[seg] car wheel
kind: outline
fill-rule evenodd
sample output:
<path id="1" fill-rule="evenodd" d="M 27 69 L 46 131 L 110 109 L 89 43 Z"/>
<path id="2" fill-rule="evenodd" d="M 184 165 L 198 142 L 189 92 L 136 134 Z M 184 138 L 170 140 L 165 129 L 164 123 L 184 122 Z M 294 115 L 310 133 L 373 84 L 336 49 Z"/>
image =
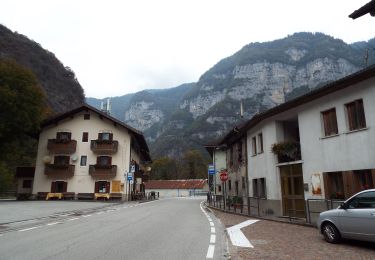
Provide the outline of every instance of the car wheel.
<path id="1" fill-rule="evenodd" d="M 341 236 L 340 233 L 337 228 L 336 228 L 334 224 L 330 223 L 325 223 L 322 228 L 322 232 L 326 241 L 330 243 L 337 243 L 341 240 Z"/>

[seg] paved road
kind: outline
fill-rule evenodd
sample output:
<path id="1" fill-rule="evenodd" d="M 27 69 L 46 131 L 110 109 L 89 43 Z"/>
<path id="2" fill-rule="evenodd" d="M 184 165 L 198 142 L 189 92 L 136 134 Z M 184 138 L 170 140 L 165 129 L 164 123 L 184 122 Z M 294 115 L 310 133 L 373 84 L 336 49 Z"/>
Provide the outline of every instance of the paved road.
<path id="1" fill-rule="evenodd" d="M 226 251 L 226 241 L 223 228 L 216 218 L 210 213 L 201 208 L 201 200 L 191 199 L 165 199 L 148 203 L 132 205 L 128 204 L 113 205 L 109 208 L 102 209 L 83 215 L 72 215 L 60 217 L 55 220 L 49 219 L 44 222 L 34 223 L 20 229 L 7 230 L 2 233 L 0 228 L 0 259 L 119 259 L 204 259 L 211 256 L 215 259 L 225 259 Z"/>

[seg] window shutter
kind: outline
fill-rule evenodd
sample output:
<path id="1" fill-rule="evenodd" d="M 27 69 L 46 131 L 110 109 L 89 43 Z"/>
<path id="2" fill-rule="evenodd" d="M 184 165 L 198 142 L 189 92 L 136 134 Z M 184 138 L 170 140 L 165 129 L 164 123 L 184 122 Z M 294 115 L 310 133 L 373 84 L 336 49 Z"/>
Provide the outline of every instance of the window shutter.
<path id="1" fill-rule="evenodd" d="M 109 141 L 113 141 L 113 133 L 110 133 L 109 136 Z"/>
<path id="2" fill-rule="evenodd" d="M 65 165 L 69 165 L 70 160 L 70 156 L 66 156 L 64 157 Z"/>
<path id="3" fill-rule="evenodd" d="M 103 134 L 101 133 L 98 134 L 98 139 L 101 140 L 103 139 Z"/>
<path id="4" fill-rule="evenodd" d="M 99 182 L 95 182 L 95 193 L 99 193 Z"/>
<path id="5" fill-rule="evenodd" d="M 56 192 L 56 182 L 51 182 L 51 192 L 54 193 Z"/>
<path id="6" fill-rule="evenodd" d="M 67 192 L 67 182 L 63 182 L 63 192 Z"/>
<path id="7" fill-rule="evenodd" d="M 106 193 L 109 193 L 110 191 L 110 182 L 106 182 Z"/>
<path id="8" fill-rule="evenodd" d="M 108 165 L 112 165 L 112 157 L 108 157 Z"/>
<path id="9" fill-rule="evenodd" d="M 100 156 L 98 156 L 96 162 L 97 165 L 100 165 Z"/>
<path id="10" fill-rule="evenodd" d="M 71 132 L 69 132 L 67 133 L 68 139 L 69 140 L 71 140 Z"/>

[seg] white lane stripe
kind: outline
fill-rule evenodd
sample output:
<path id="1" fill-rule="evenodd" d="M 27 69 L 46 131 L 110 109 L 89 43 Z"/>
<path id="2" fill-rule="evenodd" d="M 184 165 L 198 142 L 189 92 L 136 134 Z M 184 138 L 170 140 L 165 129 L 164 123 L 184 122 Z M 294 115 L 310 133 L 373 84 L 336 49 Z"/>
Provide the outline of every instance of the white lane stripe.
<path id="1" fill-rule="evenodd" d="M 51 226 L 54 225 L 63 223 L 61 222 L 54 222 L 52 223 L 48 223 L 47 226 Z"/>
<path id="2" fill-rule="evenodd" d="M 72 221 L 80 219 L 77 217 L 75 218 L 67 219 L 67 221 Z"/>
<path id="3" fill-rule="evenodd" d="M 213 221 L 212 220 L 209 216 L 208 219 L 209 221 Z"/>
<path id="4" fill-rule="evenodd" d="M 215 244 L 216 240 L 216 235 L 215 234 L 211 234 L 210 238 L 210 242 L 211 244 Z"/>
<path id="5" fill-rule="evenodd" d="M 209 222 L 211 227 L 214 227 L 214 223 L 210 221 L 211 222 Z"/>
<path id="6" fill-rule="evenodd" d="M 226 229 L 228 230 L 227 231 L 231 241 L 234 246 L 243 247 L 254 248 L 254 247 L 242 232 L 241 229 L 242 228 L 255 223 L 259 221 L 260 220 L 249 220 L 236 225 Z"/>
<path id="7" fill-rule="evenodd" d="M 87 215 L 82 215 L 83 218 L 84 216 L 84 218 L 92 216 L 91 214 Z"/>
<path id="8" fill-rule="evenodd" d="M 22 232 L 35 229 L 38 228 L 42 227 L 40 226 L 37 226 L 33 227 L 20 230 L 17 231 Z"/>
<path id="9" fill-rule="evenodd" d="M 95 214 L 100 215 L 104 213 L 105 212 L 99 212 Z"/>
<path id="10" fill-rule="evenodd" d="M 207 253 L 206 258 L 211 259 L 213 258 L 214 254 L 215 245 L 209 245 Z"/>
<path id="11" fill-rule="evenodd" d="M 211 227 L 211 233 L 215 234 L 216 232 L 215 227 Z"/>

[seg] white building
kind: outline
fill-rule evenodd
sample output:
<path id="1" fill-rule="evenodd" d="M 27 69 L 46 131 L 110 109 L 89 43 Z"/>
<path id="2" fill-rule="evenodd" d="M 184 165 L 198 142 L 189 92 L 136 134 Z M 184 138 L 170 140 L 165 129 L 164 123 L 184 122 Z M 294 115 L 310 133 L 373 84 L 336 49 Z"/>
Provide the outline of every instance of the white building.
<path id="1" fill-rule="evenodd" d="M 314 90 L 298 98 L 256 115 L 236 132 L 232 131 L 222 139 L 221 146 L 228 140 L 247 135 L 247 165 L 249 196 L 261 198 L 261 215 L 307 217 L 307 200 L 320 198 L 325 205 L 324 199 L 344 199 L 361 190 L 375 187 L 375 65 L 368 68 Z"/>
<path id="2" fill-rule="evenodd" d="M 145 183 L 145 189 L 148 194 L 152 192 L 157 193 L 160 198 L 177 197 L 201 196 L 205 196 L 208 191 L 208 185 L 207 180 L 203 179 L 190 179 L 186 180 L 151 180 Z"/>
<path id="3" fill-rule="evenodd" d="M 86 104 L 75 109 L 52 118 L 44 122 L 40 133 L 35 172 L 32 188 L 32 193 L 40 198 L 45 198 L 48 193 L 59 197 L 85 199 L 102 197 L 126 199 L 131 192 L 144 192 L 144 186 L 142 179 L 144 172 L 143 163 L 151 161 L 148 148 L 142 133 L 106 114 Z M 134 171 L 132 175 L 133 185 L 124 174 L 130 172 Z"/>

